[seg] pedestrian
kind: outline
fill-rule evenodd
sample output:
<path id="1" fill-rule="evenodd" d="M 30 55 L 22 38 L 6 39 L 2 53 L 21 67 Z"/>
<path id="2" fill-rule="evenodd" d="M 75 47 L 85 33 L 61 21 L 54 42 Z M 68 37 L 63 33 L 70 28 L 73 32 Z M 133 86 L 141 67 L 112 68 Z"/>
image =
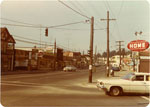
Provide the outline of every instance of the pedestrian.
<path id="1" fill-rule="evenodd" d="M 111 69 L 110 71 L 110 75 L 114 77 L 114 70 Z"/>

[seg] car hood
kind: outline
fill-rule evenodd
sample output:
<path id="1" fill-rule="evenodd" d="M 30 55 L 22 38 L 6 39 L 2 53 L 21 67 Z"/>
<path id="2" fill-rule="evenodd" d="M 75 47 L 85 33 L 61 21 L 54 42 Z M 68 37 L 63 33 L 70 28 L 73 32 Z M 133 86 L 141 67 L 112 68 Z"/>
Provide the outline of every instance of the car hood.
<path id="1" fill-rule="evenodd" d="M 97 82 L 100 82 L 113 84 L 120 84 L 130 82 L 130 80 L 120 79 L 98 79 Z"/>

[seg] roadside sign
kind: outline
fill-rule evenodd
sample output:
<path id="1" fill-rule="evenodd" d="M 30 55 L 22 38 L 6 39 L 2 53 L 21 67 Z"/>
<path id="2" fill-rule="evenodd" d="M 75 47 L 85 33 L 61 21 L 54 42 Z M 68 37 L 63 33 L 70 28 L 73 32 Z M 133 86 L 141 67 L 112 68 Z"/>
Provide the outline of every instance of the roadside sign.
<path id="1" fill-rule="evenodd" d="M 129 50 L 130 49 L 132 51 L 142 51 L 148 48 L 149 46 L 149 42 L 148 42 L 144 40 L 133 40 L 135 41 L 131 41 L 130 44 L 129 42 L 127 46 Z"/>

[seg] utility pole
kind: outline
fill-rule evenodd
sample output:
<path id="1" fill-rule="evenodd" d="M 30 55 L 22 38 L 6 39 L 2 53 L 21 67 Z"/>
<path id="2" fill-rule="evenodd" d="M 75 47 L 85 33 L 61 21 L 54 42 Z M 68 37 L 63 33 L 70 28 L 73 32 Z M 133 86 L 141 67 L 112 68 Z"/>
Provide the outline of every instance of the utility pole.
<path id="1" fill-rule="evenodd" d="M 120 44 L 116 46 L 119 46 L 119 51 L 120 59 L 120 63 L 119 66 L 121 70 L 121 48 L 122 50 L 121 46 L 123 46 L 122 43 L 123 42 L 125 41 L 117 41 L 115 42 Z"/>
<path id="2" fill-rule="evenodd" d="M 41 49 L 41 24 L 40 26 L 40 51 Z"/>
<path id="3" fill-rule="evenodd" d="M 91 17 L 91 28 L 90 41 L 90 59 L 89 72 L 89 83 L 92 83 L 92 76 L 93 62 L 93 45 L 94 31 L 94 17 Z"/>
<path id="4" fill-rule="evenodd" d="M 95 54 L 94 61 L 95 59 L 94 63 L 96 63 L 97 59 L 97 46 L 95 46 Z"/>
<path id="5" fill-rule="evenodd" d="M 56 69 L 56 40 L 55 38 L 54 47 L 54 72 Z"/>
<path id="6" fill-rule="evenodd" d="M 138 56 L 137 63 L 138 61 L 137 66 L 137 72 L 141 71 L 140 70 L 140 52 L 138 52 Z M 137 36 L 137 40 L 138 40 L 138 36 L 137 35 L 139 35 L 137 34 L 142 35 L 143 32 L 141 31 L 139 32 L 135 32 L 136 37 Z"/>
<path id="7" fill-rule="evenodd" d="M 100 20 L 102 21 L 106 21 L 107 20 L 107 77 L 109 77 L 109 21 L 113 20 L 117 20 L 115 19 L 109 19 L 109 11 L 107 11 L 107 19 L 102 19 Z"/>

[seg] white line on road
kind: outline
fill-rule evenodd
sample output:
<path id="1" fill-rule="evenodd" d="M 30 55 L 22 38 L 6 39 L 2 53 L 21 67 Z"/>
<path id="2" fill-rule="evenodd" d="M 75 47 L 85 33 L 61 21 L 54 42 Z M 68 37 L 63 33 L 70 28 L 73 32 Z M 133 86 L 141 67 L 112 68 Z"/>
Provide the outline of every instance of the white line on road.
<path id="1" fill-rule="evenodd" d="M 8 75 L 7 79 L 10 78 L 8 79 L 19 78 L 24 78 L 28 77 L 26 78 L 31 77 L 37 77 L 41 76 L 39 77 L 43 76 L 47 75 L 45 76 L 50 76 L 62 74 L 65 74 L 65 76 L 75 74 L 73 73 L 69 73 L 61 72 L 57 72 L 55 73 L 51 73 L 41 74 L 37 74 L 35 75 L 31 74 L 25 75 L 27 74 L 23 75 L 16 75 L 18 76 L 14 75 L 10 77 Z"/>
<path id="2" fill-rule="evenodd" d="M 63 94 L 68 94 L 66 95 L 71 94 L 75 94 L 75 95 L 79 94 L 82 95 L 80 94 L 85 95 L 95 95 L 93 96 L 98 95 L 98 92 L 93 91 L 92 93 L 89 89 L 89 91 L 82 90 L 70 89 L 64 87 L 64 86 L 60 88 L 61 87 L 58 87 L 50 85 L 51 86 L 47 85 L 49 86 L 45 85 L 32 85 L 18 84 L 14 84 L 4 83 L 4 85 L 8 85 L 17 86 L 23 87 L 36 88 L 36 90 L 34 90 L 34 95 L 36 93 L 40 94 L 39 93 L 53 94 L 57 95 L 58 93 L 58 95 Z M 26 89 L 26 91 L 22 90 L 17 91 L 19 92 L 23 92 L 22 91 L 25 93 L 32 93 L 33 94 L 32 90 L 28 89 Z M 12 90 L 15 91 L 16 93 L 16 90 Z M 28 91 L 29 90 L 31 91 Z"/>
<path id="3" fill-rule="evenodd" d="M 150 103 L 150 98 L 143 96 L 140 97 L 142 98 L 149 101 Z"/>
<path id="4" fill-rule="evenodd" d="M 55 86 L 59 86 L 55 84 L 42 84 L 34 83 L 20 82 L 14 82 L 16 83 L 12 82 L 2 82 L 1 85 L 7 85 L 14 86 L 18 86 L 31 87 L 43 87 L 44 86 L 48 87 Z M 71 85 L 63 85 L 63 87 L 67 87 Z"/>

